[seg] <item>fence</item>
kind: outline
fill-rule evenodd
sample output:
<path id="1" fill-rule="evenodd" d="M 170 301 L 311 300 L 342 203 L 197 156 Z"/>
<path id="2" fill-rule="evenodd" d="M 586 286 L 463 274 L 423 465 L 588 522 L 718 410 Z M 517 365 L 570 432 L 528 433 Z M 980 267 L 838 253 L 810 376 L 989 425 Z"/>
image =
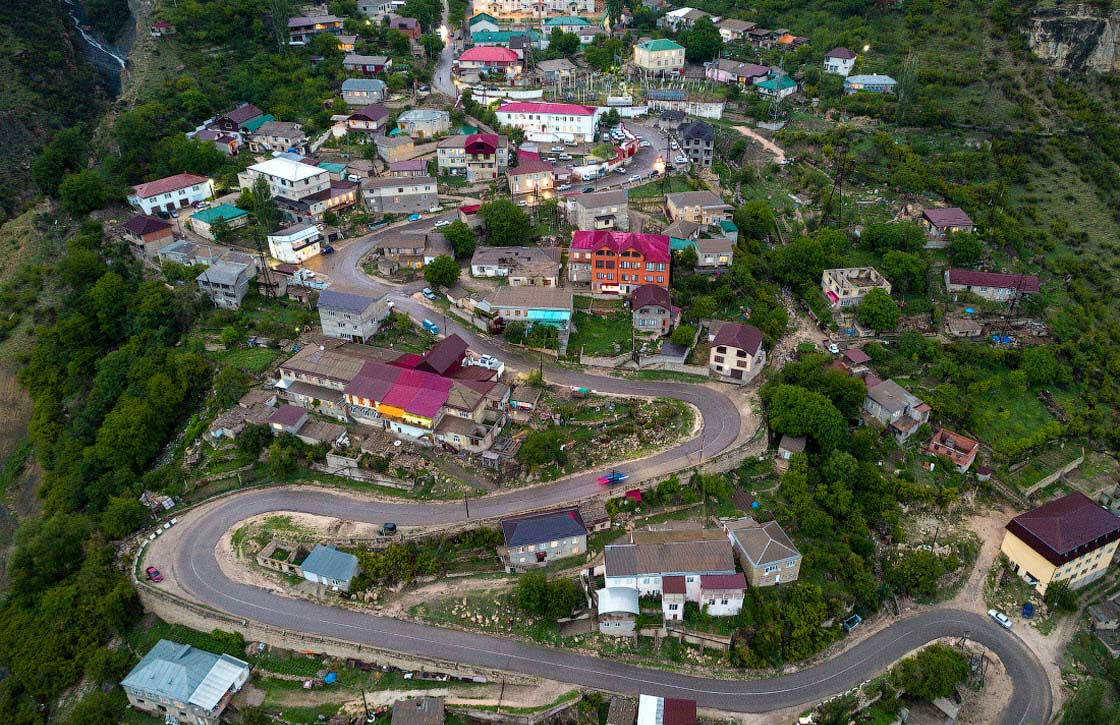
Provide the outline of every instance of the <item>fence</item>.
<path id="1" fill-rule="evenodd" d="M 628 362 L 632 361 L 633 357 L 632 353 L 624 353 L 614 356 L 592 356 L 584 355 L 581 350 L 580 359 L 580 364 L 587 366 L 609 368 L 615 368 Z"/>
<path id="2" fill-rule="evenodd" d="M 357 458 L 353 458 L 334 453 L 328 453 L 325 463 L 315 464 L 311 468 L 319 471 L 381 486 L 405 490 L 410 490 L 414 487 L 411 482 L 385 477 L 374 472 L 360 467 Z"/>
<path id="3" fill-rule="evenodd" d="M 551 719 L 560 713 L 577 705 L 582 699 L 582 692 L 575 698 L 552 706 L 547 709 L 531 714 L 517 714 L 513 713 L 471 709 L 469 707 L 461 709 L 453 707 L 448 709 L 465 713 L 472 720 L 478 720 L 497 723 L 514 723 L 518 725 L 534 725 Z"/>
<path id="4" fill-rule="evenodd" d="M 1025 491 L 1026 496 L 1031 496 L 1036 492 L 1055 482 L 1082 465 L 1085 455 L 1084 447 L 1082 447 L 1080 456 L 1051 474 L 1041 479 Z M 1024 463 L 1030 463 L 1029 460 Z"/>

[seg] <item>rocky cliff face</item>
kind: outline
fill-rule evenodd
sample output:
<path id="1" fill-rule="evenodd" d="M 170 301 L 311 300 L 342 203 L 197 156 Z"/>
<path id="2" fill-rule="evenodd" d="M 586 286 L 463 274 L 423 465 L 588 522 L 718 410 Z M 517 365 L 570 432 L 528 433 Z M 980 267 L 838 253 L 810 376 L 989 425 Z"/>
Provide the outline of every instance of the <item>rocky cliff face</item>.
<path id="1" fill-rule="evenodd" d="M 1047 10 L 1040 10 L 1033 15 L 1026 30 L 1032 51 L 1056 70 L 1071 71 L 1093 71 L 1103 73 L 1120 71 L 1120 11 L 1104 13 L 1087 6 L 1069 6 Z"/>

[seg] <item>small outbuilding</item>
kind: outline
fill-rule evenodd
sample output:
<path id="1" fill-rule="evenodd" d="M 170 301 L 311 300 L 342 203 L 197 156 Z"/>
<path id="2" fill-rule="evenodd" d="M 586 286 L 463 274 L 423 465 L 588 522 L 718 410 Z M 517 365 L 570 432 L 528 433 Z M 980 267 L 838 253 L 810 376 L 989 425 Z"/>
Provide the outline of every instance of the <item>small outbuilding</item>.
<path id="1" fill-rule="evenodd" d="M 302 576 L 305 580 L 335 588 L 344 591 L 349 591 L 351 581 L 358 571 L 358 558 L 351 554 L 339 551 L 333 547 L 317 544 L 300 566 Z"/>

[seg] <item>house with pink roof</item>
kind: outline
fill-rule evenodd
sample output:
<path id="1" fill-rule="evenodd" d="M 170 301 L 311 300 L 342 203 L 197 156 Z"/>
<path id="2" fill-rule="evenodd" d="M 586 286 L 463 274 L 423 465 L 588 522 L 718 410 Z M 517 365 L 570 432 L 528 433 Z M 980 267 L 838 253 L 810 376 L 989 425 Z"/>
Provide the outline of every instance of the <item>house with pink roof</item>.
<path id="1" fill-rule="evenodd" d="M 669 284 L 671 257 L 669 247 L 669 239 L 667 235 L 601 230 L 581 230 L 574 232 L 569 254 L 569 278 L 574 283 L 589 283 L 593 294 L 628 294 L 640 286 L 651 285 L 667 288 Z"/>
<path id="2" fill-rule="evenodd" d="M 523 129 L 528 140 L 539 142 L 561 141 L 570 142 L 590 142 L 594 141 L 599 112 L 599 108 L 577 104 L 518 101 L 504 104 L 498 108 L 496 113 L 500 124 Z"/>

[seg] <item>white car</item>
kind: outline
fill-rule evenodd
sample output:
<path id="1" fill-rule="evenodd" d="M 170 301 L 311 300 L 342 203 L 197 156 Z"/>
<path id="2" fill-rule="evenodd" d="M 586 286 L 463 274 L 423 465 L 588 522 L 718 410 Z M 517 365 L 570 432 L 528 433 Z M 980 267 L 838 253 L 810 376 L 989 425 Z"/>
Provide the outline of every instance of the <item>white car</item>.
<path id="1" fill-rule="evenodd" d="M 828 346 L 828 350 L 831 354 L 836 355 L 840 354 L 840 350 L 839 346 L 835 343 L 830 343 Z"/>
<path id="2" fill-rule="evenodd" d="M 1004 614 L 994 609 L 988 610 L 988 615 L 996 621 L 1002 627 L 1009 630 L 1012 628 L 1012 620 Z"/>
<path id="3" fill-rule="evenodd" d="M 565 147 L 563 146 L 553 146 L 555 147 L 551 147 L 550 151 L 556 153 L 561 153 L 565 152 Z"/>
<path id="4" fill-rule="evenodd" d="M 525 200 L 519 200 L 516 205 L 523 207 L 527 206 L 527 201 Z"/>
<path id="5" fill-rule="evenodd" d="M 642 177 L 638 174 L 635 174 L 630 176 L 629 181 L 632 182 L 636 182 L 641 181 Z"/>
<path id="6" fill-rule="evenodd" d="M 675 158 L 674 161 L 675 164 L 682 165 L 690 163 L 690 161 L 688 157 L 682 155 Z"/>
<path id="7" fill-rule="evenodd" d="M 562 184 L 556 188 L 559 191 L 566 191 L 571 189 L 573 185 L 569 184 Z"/>
<path id="8" fill-rule="evenodd" d="M 438 221 L 434 224 L 434 228 L 440 228 L 448 226 L 452 223 L 451 220 L 443 219 Z"/>
<path id="9" fill-rule="evenodd" d="M 642 139 L 639 144 L 639 147 L 644 148 L 649 148 L 653 145 L 647 140 Z"/>
<path id="10" fill-rule="evenodd" d="M 573 158 L 570 154 L 564 153 L 565 154 L 560 154 L 557 158 L 562 161 L 569 161 Z"/>
<path id="11" fill-rule="evenodd" d="M 671 141 L 670 144 L 671 149 L 675 150 L 679 150 L 679 146 L 676 141 Z"/>
<path id="12" fill-rule="evenodd" d="M 476 366 L 485 368 L 491 370 L 496 370 L 500 368 L 502 364 L 500 360 L 488 354 L 480 356 L 476 363 Z"/>

